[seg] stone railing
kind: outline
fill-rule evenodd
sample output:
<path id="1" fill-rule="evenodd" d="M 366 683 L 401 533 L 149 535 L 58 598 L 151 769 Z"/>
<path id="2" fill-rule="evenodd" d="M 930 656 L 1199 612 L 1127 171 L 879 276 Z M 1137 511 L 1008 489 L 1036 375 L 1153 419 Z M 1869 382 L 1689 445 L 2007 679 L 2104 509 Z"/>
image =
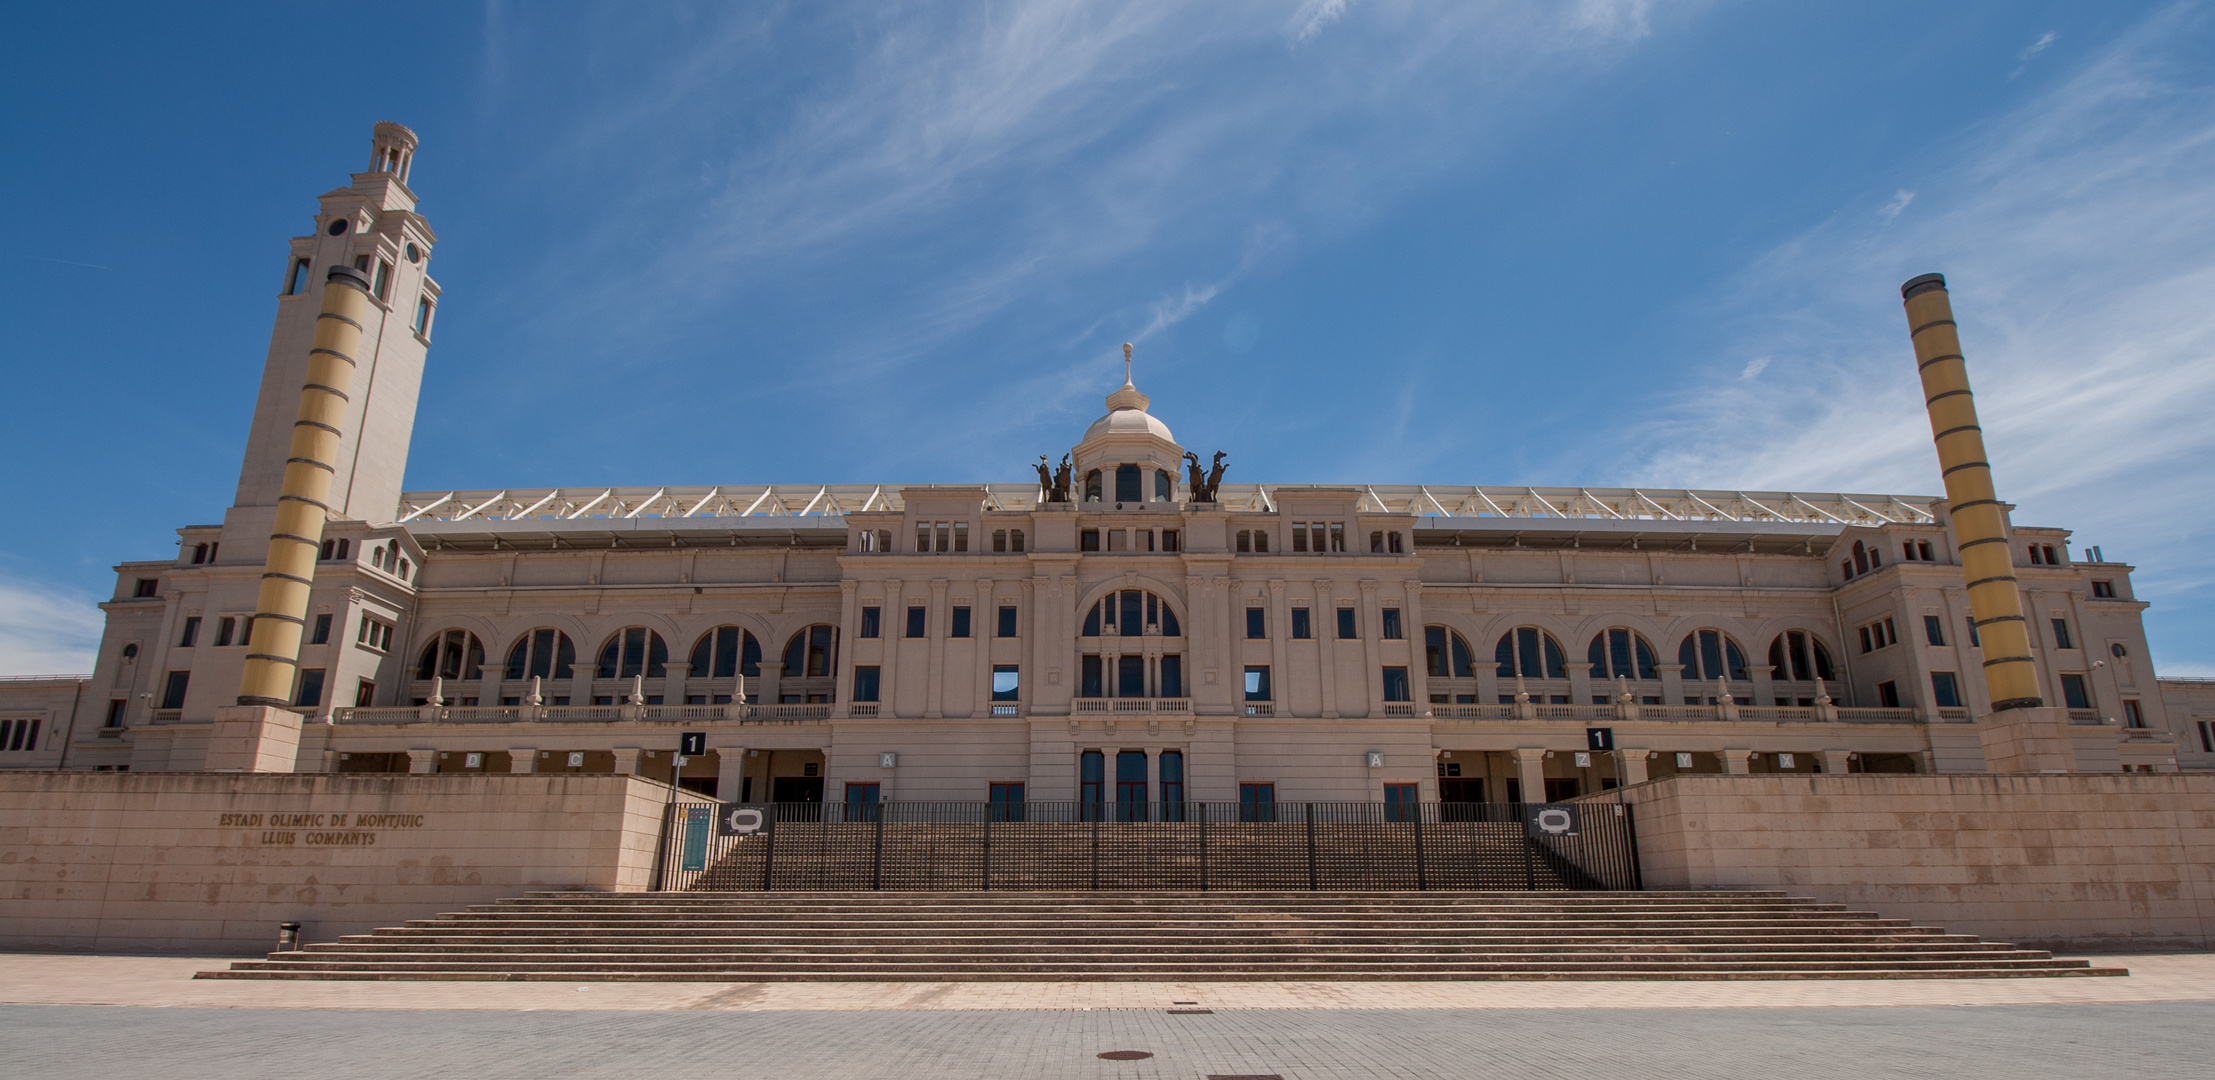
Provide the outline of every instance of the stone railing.
<path id="1" fill-rule="evenodd" d="M 1433 704 L 1428 707 L 1432 719 L 1472 721 L 1559 720 L 1590 722 L 1635 721 L 1753 721 L 1803 723 L 1829 722 L 1911 724 L 1926 722 L 1917 710 L 1908 708 L 1851 708 L 1831 706 L 1683 705 L 1654 705 L 1629 703 L 1577 705 L 1528 702 L 1519 704 Z"/>
<path id="2" fill-rule="evenodd" d="M 1076 715 L 1174 714 L 1182 715 L 1191 713 L 1191 702 L 1189 698 L 1076 698 L 1071 712 Z"/>
<path id="3" fill-rule="evenodd" d="M 715 705 L 462 706 L 374 707 L 339 708 L 332 710 L 333 723 L 416 723 L 632 721 L 661 722 L 702 721 L 750 723 L 802 723 L 827 721 L 834 706 L 827 704 L 729 704 Z"/>

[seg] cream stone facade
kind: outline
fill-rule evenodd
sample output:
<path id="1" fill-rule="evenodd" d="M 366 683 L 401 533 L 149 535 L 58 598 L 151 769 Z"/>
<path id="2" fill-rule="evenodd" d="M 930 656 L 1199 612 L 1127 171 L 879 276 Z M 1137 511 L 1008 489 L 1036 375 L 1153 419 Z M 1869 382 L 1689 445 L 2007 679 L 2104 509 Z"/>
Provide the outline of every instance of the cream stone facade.
<path id="1" fill-rule="evenodd" d="M 1129 378 L 1068 452 L 1066 501 L 1021 461 L 991 483 L 893 488 L 864 484 L 403 492 L 400 482 L 441 290 L 427 273 L 435 235 L 414 207 L 412 133 L 379 124 L 371 170 L 323 196 L 310 234 L 292 240 L 235 505 L 215 524 L 182 527 L 176 556 L 121 563 L 95 671 L 85 678 L 0 683 L 0 769 L 205 770 L 220 711 L 236 702 L 302 380 L 328 267 L 349 265 L 368 279 L 374 311 L 363 330 L 294 685 L 298 772 L 635 773 L 734 800 L 1143 800 L 1552 801 L 1679 773 L 1985 772 L 1978 719 L 1990 711 L 1945 500 L 1927 496 L 1426 485 L 1218 484 Z M 2071 550 L 2067 528 L 2008 527 L 2046 701 L 2062 706 L 2081 771 L 2215 770 L 2215 692 L 2155 677 L 2129 566 Z M 705 731 L 710 751 L 675 767 L 678 736 Z M 1615 752 L 1590 750 L 1589 728 L 1611 729 Z"/>

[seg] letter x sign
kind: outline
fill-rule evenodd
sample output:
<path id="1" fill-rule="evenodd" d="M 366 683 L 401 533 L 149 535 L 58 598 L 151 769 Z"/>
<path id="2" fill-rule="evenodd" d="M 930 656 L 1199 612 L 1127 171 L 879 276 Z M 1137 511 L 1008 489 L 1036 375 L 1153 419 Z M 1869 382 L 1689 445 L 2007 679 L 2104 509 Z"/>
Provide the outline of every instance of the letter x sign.
<path id="1" fill-rule="evenodd" d="M 1586 729 L 1588 749 L 1595 752 L 1609 752 L 1614 750 L 1612 728 L 1596 727 Z"/>

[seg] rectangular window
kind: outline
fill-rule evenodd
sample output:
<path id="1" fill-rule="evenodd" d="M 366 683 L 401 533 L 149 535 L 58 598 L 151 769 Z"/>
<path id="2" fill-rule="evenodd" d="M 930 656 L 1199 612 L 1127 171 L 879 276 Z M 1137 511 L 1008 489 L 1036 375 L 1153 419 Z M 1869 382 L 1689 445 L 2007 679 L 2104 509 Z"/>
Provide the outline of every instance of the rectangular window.
<path id="1" fill-rule="evenodd" d="M 1265 702 L 1273 700 L 1271 695 L 1270 672 L 1268 666 L 1249 666 L 1244 669 L 1244 700 L 1252 702 Z"/>
<path id="2" fill-rule="evenodd" d="M 959 553 L 968 552 L 969 526 L 967 522 L 957 522 L 952 524 L 953 536 L 953 551 Z"/>
<path id="3" fill-rule="evenodd" d="M 1335 522 L 1330 524 L 1330 550 L 1334 553 L 1343 553 L 1347 550 L 1346 545 L 1346 527 L 1344 522 Z"/>
<path id="4" fill-rule="evenodd" d="M 1161 551 L 1166 552 L 1176 552 L 1181 550 L 1180 543 L 1181 535 L 1178 529 L 1164 529 L 1161 534 Z"/>
<path id="5" fill-rule="evenodd" d="M 2201 721 L 2197 724 L 2204 753 L 2215 754 L 2215 721 Z M 112 722 L 109 726 L 116 726 Z"/>
<path id="6" fill-rule="evenodd" d="M 316 707 L 321 706 L 326 673 L 324 669 L 305 669 L 300 672 L 300 681 L 294 705 L 304 707 Z"/>
<path id="7" fill-rule="evenodd" d="M 971 608 L 967 606 L 954 606 L 952 610 L 951 631 L 950 636 L 954 638 L 967 638 L 971 636 Z"/>
<path id="8" fill-rule="evenodd" d="M 236 620 L 232 617 L 221 617 L 218 622 L 216 638 L 214 644 L 219 647 L 231 645 L 236 626 Z"/>
<path id="9" fill-rule="evenodd" d="M 1897 637 L 1893 618 L 1886 618 L 1881 625 L 1882 639 L 1879 644 L 1886 646 L 1897 644 Z"/>
<path id="10" fill-rule="evenodd" d="M 860 609 L 859 637 L 866 639 L 879 638 L 881 634 L 881 608 L 877 606 L 865 606 Z"/>
<path id="11" fill-rule="evenodd" d="M 919 553 L 929 553 L 931 549 L 931 525 L 927 522 L 919 522 L 916 528 L 917 538 L 915 550 Z"/>
<path id="12" fill-rule="evenodd" d="M 369 707 L 374 704 L 375 684 L 371 679 L 359 679 L 354 703 L 356 707 Z"/>
<path id="13" fill-rule="evenodd" d="M 1100 534 L 1098 529 L 1085 529 L 1080 531 L 1080 551 L 1087 552 L 1100 552 Z"/>
<path id="14" fill-rule="evenodd" d="M 1184 698 L 1181 670 L 1181 656 L 1177 654 L 1169 654 L 1161 657 L 1159 664 L 1159 696 L 1167 698 Z"/>
<path id="15" fill-rule="evenodd" d="M 1138 550 L 1150 552 L 1155 550 L 1155 534 L 1153 530 L 1145 529 L 1134 530 L 1134 550 Z"/>
<path id="16" fill-rule="evenodd" d="M 190 672 L 174 671 L 167 674 L 159 708 L 167 710 L 181 709 L 184 705 L 189 682 Z"/>
<path id="17" fill-rule="evenodd" d="M 2112 581 L 2104 580 L 2093 580 L 2091 584 L 2091 595 L 2095 598 L 2115 598 L 2116 595 Z"/>
<path id="18" fill-rule="evenodd" d="M 383 301 L 388 299 L 388 291 L 392 270 L 392 265 L 389 261 L 378 259 L 372 285 L 374 294 L 378 300 Z"/>
<path id="19" fill-rule="evenodd" d="M 2062 674 L 2060 678 L 2066 708 L 2084 710 L 2093 708 L 2085 679 L 2082 674 Z"/>
<path id="20" fill-rule="evenodd" d="M 112 699 L 106 717 L 105 724 L 107 728 L 122 728 L 128 704 L 127 699 L 118 699 Z"/>
<path id="21" fill-rule="evenodd" d="M 333 616 L 327 612 L 316 616 L 310 638 L 309 645 L 323 645 L 328 643 Z"/>
<path id="22" fill-rule="evenodd" d="M 1246 638 L 1251 639 L 1263 639 L 1267 638 L 1265 609 L 1260 607 L 1248 607 L 1245 614 L 1246 624 Z"/>
<path id="23" fill-rule="evenodd" d="M 1977 626 L 1973 616 L 1966 617 L 1967 624 L 1968 642 L 1971 647 L 1981 647 Z"/>
<path id="24" fill-rule="evenodd" d="M 1158 755 L 1157 766 L 1159 775 L 1160 799 L 1163 804 L 1163 818 L 1168 821 L 1184 821 L 1184 785 L 1182 752 L 1178 750 L 1164 750 Z"/>
<path id="25" fill-rule="evenodd" d="M 134 598 L 152 598 L 157 597 L 158 579 L 137 579 L 134 588 Z"/>
<path id="26" fill-rule="evenodd" d="M 2123 699 L 2122 704 L 2124 716 L 2124 727 L 2134 729 L 2144 729 L 2146 725 L 2140 703 L 2137 699 Z"/>
<path id="27" fill-rule="evenodd" d="M 1407 702 L 1412 701 L 1408 668 L 1403 666 L 1388 666 L 1383 669 L 1383 683 L 1384 699 L 1388 702 Z"/>
<path id="28" fill-rule="evenodd" d="M 1240 788 L 1240 822 L 1274 822 L 1276 818 L 1274 806 L 1274 786 L 1268 783 L 1241 783 Z"/>
<path id="29" fill-rule="evenodd" d="M 306 259 L 294 259 L 288 276 L 284 295 L 299 295 L 307 288 L 310 266 L 310 261 Z"/>
<path id="30" fill-rule="evenodd" d="M 1944 637 L 1942 620 L 1939 616 L 1931 615 L 1925 615 L 1924 620 L 1927 644 L 1934 646 L 1942 646 L 1946 644 Z"/>
<path id="31" fill-rule="evenodd" d="M 1079 696 L 1087 698 L 1100 698 L 1105 696 L 1105 688 L 1102 657 L 1097 654 L 1087 654 L 1081 657 L 1080 672 L 1080 689 Z"/>
<path id="32" fill-rule="evenodd" d="M 2057 649 L 2068 650 L 2075 648 L 2072 639 L 2067 621 L 2061 618 L 2054 618 L 2050 620 Z"/>
<path id="33" fill-rule="evenodd" d="M 1355 609 L 1342 607 L 1336 609 L 1337 637 L 1342 640 L 1350 640 L 1358 638 L 1358 627 Z"/>
<path id="34" fill-rule="evenodd" d="M 1291 637 L 1296 640 L 1304 640 L 1312 638 L 1311 615 L 1310 609 L 1305 607 L 1294 607 L 1291 612 Z"/>
<path id="35" fill-rule="evenodd" d="M 1018 636 L 1018 608 L 1014 606 L 1000 606 L 998 609 L 996 635 L 1001 638 L 1014 638 Z"/>
<path id="36" fill-rule="evenodd" d="M 857 702 L 876 702 L 880 700 L 880 677 L 881 668 L 877 665 L 857 665 L 854 670 L 853 700 Z"/>
<path id="37" fill-rule="evenodd" d="M 1956 675 L 1950 672 L 1933 672 L 1931 676 L 1933 687 L 1935 706 L 1945 708 L 1956 708 L 1962 706 Z"/>
<path id="38" fill-rule="evenodd" d="M 201 622 L 201 618 L 197 616 L 192 616 L 185 619 L 178 646 L 184 648 L 194 647 Z"/>
<path id="39" fill-rule="evenodd" d="M 995 665 L 992 670 L 992 688 L 991 699 L 996 702 L 1014 702 L 1019 700 L 1020 686 L 1019 665 Z"/>
<path id="40" fill-rule="evenodd" d="M 1877 685 L 1880 706 L 1887 708 L 1900 708 L 1900 699 L 1896 682 L 1886 681 Z"/>
<path id="41" fill-rule="evenodd" d="M 1400 610 L 1396 608 L 1385 608 L 1382 612 L 1382 637 L 1386 640 L 1400 640 L 1404 639 Z"/>
<path id="42" fill-rule="evenodd" d="M 1128 698 L 1145 697 L 1145 660 L 1144 656 L 1126 655 L 1118 658 L 1117 667 L 1117 696 Z"/>
<path id="43" fill-rule="evenodd" d="M 1107 531 L 1107 551 L 1114 552 L 1128 550 L 1127 537 L 1128 530 L 1122 529 L 1112 529 Z"/>
<path id="44" fill-rule="evenodd" d="M 413 331 L 420 336 L 427 337 L 431 326 L 433 309 L 433 303 L 427 296 L 419 299 L 412 325 Z"/>
<path id="45" fill-rule="evenodd" d="M 990 820 L 1001 822 L 1024 822 L 1024 799 L 1025 785 L 1021 783 L 991 783 L 989 789 Z"/>
<path id="46" fill-rule="evenodd" d="M 911 606 L 907 608 L 905 637 L 910 638 L 924 638 L 927 633 L 927 608 L 920 606 Z"/>
<path id="47" fill-rule="evenodd" d="M 1292 529 L 1292 545 L 1291 550 L 1296 553 L 1305 553 L 1309 550 L 1308 537 L 1308 522 L 1294 522 Z"/>

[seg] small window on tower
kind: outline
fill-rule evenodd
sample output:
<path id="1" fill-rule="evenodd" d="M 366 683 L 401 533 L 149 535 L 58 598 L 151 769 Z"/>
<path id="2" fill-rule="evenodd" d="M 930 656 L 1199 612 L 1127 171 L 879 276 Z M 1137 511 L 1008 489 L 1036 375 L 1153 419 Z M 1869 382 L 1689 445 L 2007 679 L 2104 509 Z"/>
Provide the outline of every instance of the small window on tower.
<path id="1" fill-rule="evenodd" d="M 374 295 L 381 301 L 388 299 L 388 289 L 392 272 L 392 265 L 388 260 L 378 259 L 373 284 Z"/>
<path id="2" fill-rule="evenodd" d="M 418 335 L 427 338 L 431 327 L 434 304 L 428 296 L 419 299 L 413 320 L 412 329 Z"/>
<path id="3" fill-rule="evenodd" d="M 285 289 L 284 295 L 300 295 L 306 290 L 309 278 L 310 260 L 296 258 L 292 262 Z"/>

